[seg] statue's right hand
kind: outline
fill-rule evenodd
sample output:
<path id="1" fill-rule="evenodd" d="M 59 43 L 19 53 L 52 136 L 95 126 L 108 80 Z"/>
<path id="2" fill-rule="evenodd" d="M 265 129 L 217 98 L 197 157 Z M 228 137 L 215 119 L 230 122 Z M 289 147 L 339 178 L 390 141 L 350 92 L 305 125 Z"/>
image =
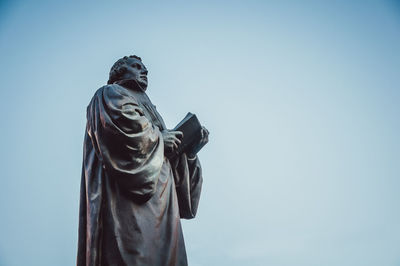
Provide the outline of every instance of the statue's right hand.
<path id="1" fill-rule="evenodd" d="M 165 130 L 161 132 L 163 133 L 162 134 L 164 142 L 164 146 L 165 154 L 171 154 L 175 152 L 180 144 L 181 144 L 181 140 L 183 136 L 183 134 L 181 131 Z"/>

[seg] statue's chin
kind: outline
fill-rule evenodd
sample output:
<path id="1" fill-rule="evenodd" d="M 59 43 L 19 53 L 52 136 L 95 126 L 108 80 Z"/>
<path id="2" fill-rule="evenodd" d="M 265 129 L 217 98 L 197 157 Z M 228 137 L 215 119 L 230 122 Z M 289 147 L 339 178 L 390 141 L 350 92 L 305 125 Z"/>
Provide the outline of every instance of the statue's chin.
<path id="1" fill-rule="evenodd" d="M 147 88 L 147 83 L 139 82 L 138 83 L 143 90 L 146 90 Z"/>

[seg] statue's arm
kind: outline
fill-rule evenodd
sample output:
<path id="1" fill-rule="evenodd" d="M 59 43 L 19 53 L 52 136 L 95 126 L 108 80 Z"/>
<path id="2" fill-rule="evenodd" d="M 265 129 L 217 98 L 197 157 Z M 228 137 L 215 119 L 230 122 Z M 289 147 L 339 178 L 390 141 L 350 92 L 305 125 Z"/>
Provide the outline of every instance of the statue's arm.
<path id="1" fill-rule="evenodd" d="M 159 174 L 163 163 L 164 151 L 162 137 L 160 131 L 147 119 L 135 100 L 124 91 L 124 89 L 116 85 L 108 85 L 99 90 L 95 95 L 88 108 L 88 119 L 89 125 L 88 132 L 96 149 L 97 154 L 101 161 L 108 177 L 119 184 L 120 188 L 134 196 L 141 201 L 147 200 L 154 194 Z"/>

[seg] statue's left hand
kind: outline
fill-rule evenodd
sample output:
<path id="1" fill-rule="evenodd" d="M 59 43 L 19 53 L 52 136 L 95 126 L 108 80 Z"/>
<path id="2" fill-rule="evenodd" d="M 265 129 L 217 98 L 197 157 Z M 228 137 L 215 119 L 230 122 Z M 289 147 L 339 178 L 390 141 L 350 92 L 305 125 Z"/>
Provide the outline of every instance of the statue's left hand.
<path id="1" fill-rule="evenodd" d="M 201 134 L 201 139 L 194 149 L 192 150 L 197 150 L 198 148 L 196 147 L 201 147 L 208 143 L 209 139 L 208 137 L 209 135 L 209 131 L 203 126 L 202 125 Z M 187 154 L 189 158 L 196 158 L 196 154 L 189 154 L 191 153 Z"/>
<path id="2" fill-rule="evenodd" d="M 203 126 L 201 130 L 201 134 L 202 138 L 201 139 L 200 144 L 204 144 L 204 145 L 208 143 L 209 139 L 208 140 L 209 132 L 204 126 Z"/>

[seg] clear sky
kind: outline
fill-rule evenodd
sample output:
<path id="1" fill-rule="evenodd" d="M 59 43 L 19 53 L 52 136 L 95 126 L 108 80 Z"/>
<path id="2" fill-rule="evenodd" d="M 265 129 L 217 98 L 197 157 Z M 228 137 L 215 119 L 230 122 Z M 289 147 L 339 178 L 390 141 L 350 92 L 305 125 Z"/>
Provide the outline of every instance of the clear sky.
<path id="1" fill-rule="evenodd" d="M 204 182 L 198 217 L 183 224 L 190 265 L 355 266 L 396 266 L 400 265 L 400 24 L 400 5 L 398 1 L 192 1 L 0 1 L 0 76 L 1 80 L 0 197 L 0 266 L 40 265 L 71 265 L 75 264 L 77 241 L 79 191 L 86 106 L 97 89 L 106 83 L 111 65 L 121 56 L 133 54 L 141 56 L 149 71 L 149 95 L 171 129 L 189 111 L 194 112 L 210 131 L 210 142 L 199 154 L 203 166 Z"/>

